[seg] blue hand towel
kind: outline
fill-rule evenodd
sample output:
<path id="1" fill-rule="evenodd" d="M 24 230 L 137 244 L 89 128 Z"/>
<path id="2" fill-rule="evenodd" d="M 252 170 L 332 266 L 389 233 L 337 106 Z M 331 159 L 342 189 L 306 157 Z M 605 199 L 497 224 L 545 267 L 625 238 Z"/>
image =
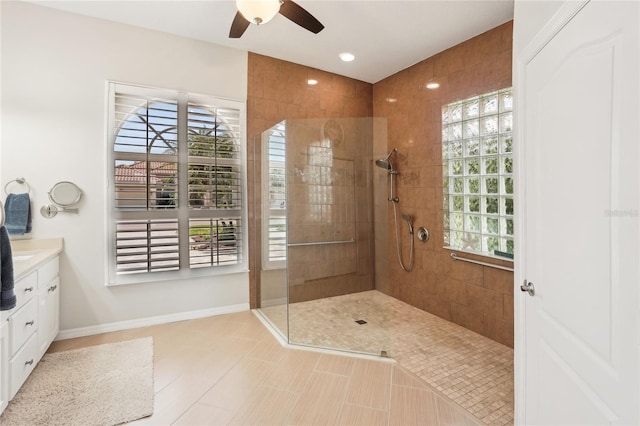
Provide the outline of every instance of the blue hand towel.
<path id="1" fill-rule="evenodd" d="M 14 276 L 12 254 L 9 236 L 5 226 L 1 226 L 0 229 L 0 310 L 8 310 L 13 309 L 16 305 L 17 300 L 14 290 Z"/>
<path id="2" fill-rule="evenodd" d="M 28 193 L 23 193 L 19 194 L 8 194 L 5 204 L 5 225 L 9 234 L 14 235 L 22 235 L 31 232 L 30 198 Z"/>

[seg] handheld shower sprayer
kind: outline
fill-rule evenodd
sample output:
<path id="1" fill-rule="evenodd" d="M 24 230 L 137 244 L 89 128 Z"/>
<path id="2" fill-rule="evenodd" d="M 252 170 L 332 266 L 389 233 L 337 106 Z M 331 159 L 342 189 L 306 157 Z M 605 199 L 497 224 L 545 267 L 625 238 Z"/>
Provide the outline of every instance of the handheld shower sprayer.
<path id="1" fill-rule="evenodd" d="M 413 223 L 413 219 L 411 215 L 405 212 L 404 211 L 401 216 L 408 224 L 410 234 L 414 235 Z"/>

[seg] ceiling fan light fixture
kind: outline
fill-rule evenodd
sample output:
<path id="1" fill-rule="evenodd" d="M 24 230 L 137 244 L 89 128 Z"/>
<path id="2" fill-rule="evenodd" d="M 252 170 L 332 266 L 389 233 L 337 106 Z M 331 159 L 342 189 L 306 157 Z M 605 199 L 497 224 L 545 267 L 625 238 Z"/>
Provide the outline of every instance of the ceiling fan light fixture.
<path id="1" fill-rule="evenodd" d="M 257 25 L 263 24 L 268 22 L 279 12 L 281 4 L 279 0 L 236 0 L 236 4 L 237 8 L 244 17 L 248 21 Z"/>

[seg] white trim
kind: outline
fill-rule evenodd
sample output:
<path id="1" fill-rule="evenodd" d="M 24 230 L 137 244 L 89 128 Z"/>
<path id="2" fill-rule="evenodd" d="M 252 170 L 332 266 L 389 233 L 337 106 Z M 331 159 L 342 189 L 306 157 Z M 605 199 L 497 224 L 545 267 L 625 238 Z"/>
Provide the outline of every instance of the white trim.
<path id="1" fill-rule="evenodd" d="M 527 63 L 531 62 L 544 47 L 559 33 L 562 28 L 570 22 L 573 18 L 590 0 L 567 0 L 546 24 L 532 39 L 519 55 L 522 59 L 518 62 Z"/>
<path id="2" fill-rule="evenodd" d="M 514 52 L 513 74 L 514 104 L 513 141 L 514 179 L 515 233 L 518 237 L 514 243 L 514 285 L 519 289 L 519 283 L 523 282 L 527 275 L 526 264 L 526 254 L 524 250 L 524 242 L 527 238 L 525 233 L 526 213 L 526 183 L 524 179 L 526 168 L 525 162 L 527 145 L 524 137 L 527 123 L 522 119 L 526 114 L 527 95 L 525 91 L 526 67 L 537 55 L 576 15 L 590 0 L 579 1 L 566 1 L 554 15 L 531 40 L 521 52 Z M 525 386 L 527 357 L 526 350 L 526 324 L 525 297 L 514 296 L 514 424 L 525 424 L 526 414 L 525 410 L 526 392 Z"/>
<path id="3" fill-rule="evenodd" d="M 111 332 L 131 329 L 188 320 L 220 315 L 246 311 L 250 310 L 250 305 L 247 303 L 232 305 L 173 314 L 122 321 L 72 329 L 61 330 L 54 340 L 56 341 Z"/>

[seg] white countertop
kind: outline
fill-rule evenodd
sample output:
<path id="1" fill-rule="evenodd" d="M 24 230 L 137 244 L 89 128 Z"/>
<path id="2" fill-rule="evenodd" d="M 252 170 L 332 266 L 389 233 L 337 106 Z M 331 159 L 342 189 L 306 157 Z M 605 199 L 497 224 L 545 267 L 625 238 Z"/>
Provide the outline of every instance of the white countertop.
<path id="1" fill-rule="evenodd" d="M 14 280 L 16 281 L 49 260 L 61 253 L 63 249 L 63 238 L 54 238 L 52 239 L 33 239 L 17 240 L 11 241 L 12 253 L 14 260 L 13 266 L 14 270 Z"/>
<path id="2" fill-rule="evenodd" d="M 63 238 L 56 238 L 54 239 L 37 239 L 13 240 L 11 241 L 14 275 L 14 283 L 20 279 L 59 254 L 63 249 Z M 0 311 L 0 320 L 4 323 L 16 308 L 13 309 Z"/>

